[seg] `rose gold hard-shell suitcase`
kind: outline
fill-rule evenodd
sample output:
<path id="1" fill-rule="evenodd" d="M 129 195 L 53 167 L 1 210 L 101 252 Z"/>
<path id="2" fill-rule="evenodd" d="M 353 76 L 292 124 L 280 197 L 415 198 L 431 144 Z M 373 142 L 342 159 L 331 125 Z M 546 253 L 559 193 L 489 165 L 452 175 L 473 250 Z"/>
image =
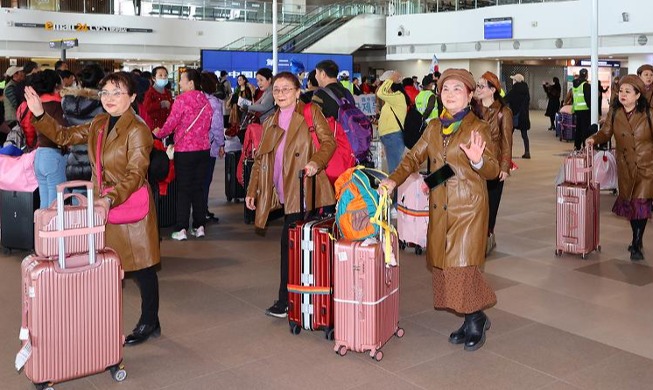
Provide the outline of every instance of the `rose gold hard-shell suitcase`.
<path id="1" fill-rule="evenodd" d="M 85 253 L 89 252 L 88 243 L 88 236 L 79 230 L 88 227 L 87 208 L 87 202 L 93 203 L 93 198 L 88 199 L 79 193 L 64 194 L 64 200 L 75 197 L 78 201 L 78 205 L 64 205 L 64 227 L 65 247 L 68 255 Z M 58 231 L 57 220 L 57 210 L 56 201 L 47 208 L 36 210 L 34 214 L 34 225 L 35 251 L 37 256 L 50 257 L 58 255 L 58 237 L 62 234 Z M 103 208 L 92 208 L 94 217 L 93 228 L 95 235 L 95 251 L 101 251 L 105 248 L 104 231 L 106 220 L 106 214 Z M 57 186 L 57 191 L 62 191 L 67 188 L 82 187 L 90 188 L 94 185 L 89 181 L 70 181 Z"/>
<path id="2" fill-rule="evenodd" d="M 592 251 L 600 251 L 599 234 L 600 190 L 599 184 L 593 181 L 591 163 L 587 163 L 590 168 L 585 177 L 585 182 L 580 184 L 564 183 L 557 186 L 556 193 L 556 255 L 559 256 L 563 253 L 580 254 L 583 259 Z M 591 151 L 587 151 L 586 159 L 592 160 Z"/>
<path id="3" fill-rule="evenodd" d="M 79 231 L 87 236 L 89 252 L 66 257 L 63 203 L 63 193 L 59 192 L 57 196 L 57 224 L 59 232 L 64 231 L 59 238 L 58 258 L 48 258 L 31 255 L 22 261 L 22 321 L 20 337 L 23 346 L 16 358 L 16 370 L 24 367 L 26 376 L 40 389 L 52 388 L 53 384 L 109 370 L 117 382 L 126 379 L 126 372 L 121 364 L 124 339 L 122 332 L 122 280 L 124 276 L 118 255 L 111 249 L 96 253 L 94 246 L 95 232 L 87 227 Z M 93 226 L 93 205 L 88 203 L 87 226 Z M 89 187 L 89 196 L 92 200 L 93 189 Z"/>
<path id="4" fill-rule="evenodd" d="M 383 245 L 378 242 L 338 240 L 335 245 L 334 303 L 335 315 L 335 343 L 334 350 L 343 357 L 349 349 L 358 352 L 369 352 L 369 356 L 380 362 L 384 354 L 380 349 L 394 336 L 400 337 L 404 336 L 404 330 L 398 326 L 399 318 L 399 266 L 386 266 L 384 260 Z"/>

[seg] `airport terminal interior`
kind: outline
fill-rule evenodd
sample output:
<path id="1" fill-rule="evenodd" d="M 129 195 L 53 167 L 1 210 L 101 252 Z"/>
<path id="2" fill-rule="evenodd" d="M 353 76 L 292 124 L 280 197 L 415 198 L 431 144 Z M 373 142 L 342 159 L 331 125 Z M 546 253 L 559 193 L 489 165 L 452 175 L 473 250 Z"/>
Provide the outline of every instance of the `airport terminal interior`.
<path id="1" fill-rule="evenodd" d="M 128 379 L 116 384 L 107 373 L 56 385 L 58 389 L 337 389 L 541 389 L 576 390 L 649 389 L 653 380 L 653 280 L 651 230 L 647 230 L 644 245 L 645 262 L 633 263 L 628 259 L 629 223 L 610 212 L 615 196 L 609 192 L 601 193 L 601 253 L 591 253 L 585 260 L 573 255 L 555 256 L 555 179 L 564 156 L 574 147 L 555 138 L 542 111 L 532 111 L 531 160 L 521 160 L 521 137 L 515 133 L 514 160 L 519 167 L 507 181 L 496 227 L 497 247 L 485 264 L 485 273 L 498 297 L 497 305 L 486 312 L 493 322 L 485 346 L 474 353 L 448 343 L 448 336 L 463 320 L 452 313 L 433 310 L 431 275 L 426 268 L 424 255 L 419 256 L 409 249 L 400 253 L 400 325 L 406 330 L 403 339 L 392 338 L 383 349 L 385 358 L 378 363 L 367 355 L 350 352 L 341 358 L 321 331 L 290 334 L 288 321 L 263 315 L 278 291 L 280 219 L 272 222 L 265 237 L 254 234 L 253 227 L 242 222 L 243 205 L 225 202 L 223 160 L 217 161 L 209 206 L 220 218 L 219 224 L 208 224 L 205 238 L 177 242 L 170 239 L 169 230 L 163 230 L 162 259 L 160 273 L 162 337 L 123 350 Z M 32 389 L 32 384 L 14 369 L 14 357 L 19 348 L 20 308 L 20 262 L 26 253 L 1 254 L 0 299 L 3 314 L 0 318 L 0 387 L 4 389 Z M 139 294 L 133 280 L 124 281 L 124 330 L 128 335 L 139 316 Z"/>
<path id="2" fill-rule="evenodd" d="M 631 226 L 611 211 L 617 195 L 610 190 L 600 192 L 600 250 L 584 256 L 556 253 L 556 182 L 563 160 L 574 148 L 574 143 L 559 140 L 550 128 L 542 82 L 559 76 L 565 93 L 580 70 L 590 68 L 589 31 L 592 0 L 447 0 L 340 3 L 324 0 L 292 0 L 280 2 L 281 52 L 289 58 L 298 54 L 349 57 L 354 75 L 377 77 L 390 68 L 420 79 L 437 63 L 440 70 L 465 67 L 477 76 L 488 70 L 496 73 L 507 91 L 513 86 L 509 76 L 522 73 L 530 87 L 530 158 L 521 158 L 524 151 L 520 132 L 514 132 L 512 155 L 515 167 L 505 185 L 496 223 L 496 247 L 488 256 L 482 270 L 497 296 L 497 304 L 486 311 L 492 324 L 483 347 L 471 353 L 448 341 L 450 333 L 461 325 L 463 316 L 433 308 L 432 274 L 423 255 L 410 248 L 399 251 L 400 287 L 399 325 L 406 331 L 402 338 L 394 337 L 383 346 L 383 359 L 377 362 L 366 353 L 349 352 L 341 357 L 322 331 L 292 333 L 287 320 L 264 315 L 278 292 L 281 219 L 271 221 L 264 235 L 243 222 L 243 203 L 225 199 L 225 160 L 218 158 L 209 195 L 209 208 L 220 220 L 206 223 L 206 237 L 171 240 L 172 228 L 161 228 L 161 262 L 159 272 L 161 336 L 123 349 L 127 379 L 117 384 L 108 372 L 56 384 L 56 390 L 151 389 L 299 390 L 307 389 L 386 390 L 637 390 L 653 389 L 653 228 L 647 228 L 643 242 L 644 261 L 630 261 Z M 0 16 L 0 70 L 32 60 L 51 68 L 59 53 L 47 47 L 47 41 L 79 37 L 79 45 L 67 50 L 70 67 L 78 71 L 86 61 L 97 61 L 106 69 L 127 70 L 166 65 L 175 90 L 181 69 L 202 64 L 201 50 L 227 51 L 266 51 L 270 46 L 271 3 L 258 1 L 194 0 L 114 1 L 2 0 Z M 640 65 L 653 63 L 650 18 L 643 20 L 649 0 L 601 0 L 600 29 L 600 66 L 595 76 L 608 88 L 613 77 L 633 73 Z M 21 346 L 21 262 L 29 252 L 18 250 L 0 252 L 0 390 L 34 389 L 24 373 L 15 371 L 15 358 Z M 123 281 L 123 331 L 128 336 L 139 319 L 141 298 L 133 278 Z M 482 33 L 503 34 L 506 22 L 510 25 L 509 37 L 493 38 Z M 605 93 L 603 115 L 609 109 Z M 1 229 L 13 229 L 2 222 Z"/>

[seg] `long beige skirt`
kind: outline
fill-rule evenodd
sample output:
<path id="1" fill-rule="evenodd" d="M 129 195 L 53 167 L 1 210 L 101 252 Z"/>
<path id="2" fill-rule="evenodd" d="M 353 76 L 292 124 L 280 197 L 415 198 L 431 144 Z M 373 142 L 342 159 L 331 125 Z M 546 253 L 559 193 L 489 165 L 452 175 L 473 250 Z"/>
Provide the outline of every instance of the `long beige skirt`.
<path id="1" fill-rule="evenodd" d="M 496 304 L 497 300 L 496 295 L 482 274 L 478 266 L 470 266 L 466 267 L 454 267 L 443 269 L 433 267 L 432 273 L 434 304 L 435 309 L 449 309 L 462 314 L 469 314 L 477 311 L 486 309 Z"/>

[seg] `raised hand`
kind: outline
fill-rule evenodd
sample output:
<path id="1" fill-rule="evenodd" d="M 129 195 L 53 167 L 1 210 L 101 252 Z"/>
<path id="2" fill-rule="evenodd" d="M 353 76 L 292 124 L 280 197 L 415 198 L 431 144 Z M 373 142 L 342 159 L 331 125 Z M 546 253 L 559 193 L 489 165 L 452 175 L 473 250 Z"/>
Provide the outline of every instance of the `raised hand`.
<path id="1" fill-rule="evenodd" d="M 38 117 L 43 115 L 44 111 L 41 100 L 39 96 L 34 89 L 30 86 L 26 86 L 24 91 L 24 95 L 26 100 L 27 106 L 34 116 Z"/>
<path id="2" fill-rule="evenodd" d="M 481 136 L 478 131 L 474 131 L 471 135 L 468 145 L 461 143 L 459 146 L 473 164 L 477 164 L 481 161 L 484 150 L 486 146 L 486 143 Z"/>

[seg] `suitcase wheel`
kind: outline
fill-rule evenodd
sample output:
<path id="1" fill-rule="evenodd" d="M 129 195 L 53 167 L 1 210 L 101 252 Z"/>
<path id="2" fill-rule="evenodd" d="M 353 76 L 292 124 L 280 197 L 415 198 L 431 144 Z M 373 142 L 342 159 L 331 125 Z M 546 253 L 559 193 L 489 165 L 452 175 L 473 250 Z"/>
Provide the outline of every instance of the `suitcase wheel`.
<path id="1" fill-rule="evenodd" d="M 328 340 L 334 340 L 334 329 L 330 328 L 326 328 L 325 331 L 325 338 Z"/>
<path id="2" fill-rule="evenodd" d="M 415 253 L 418 255 L 422 255 L 423 253 L 423 249 L 422 247 L 418 245 L 415 249 Z"/>
<path id="3" fill-rule="evenodd" d="M 562 250 L 557 249 L 555 252 L 555 256 L 560 257 L 562 254 Z"/>
<path id="4" fill-rule="evenodd" d="M 296 335 L 297 335 L 301 332 L 301 328 L 299 325 L 295 324 L 291 324 L 290 326 L 290 330 L 291 334 Z"/>
<path id="5" fill-rule="evenodd" d="M 127 376 L 127 373 L 122 364 L 118 365 L 116 365 L 109 368 L 112 378 L 117 382 L 121 382 L 125 380 Z"/>
<path id="6" fill-rule="evenodd" d="M 377 362 L 382 360 L 383 356 L 383 352 L 379 350 L 373 354 L 372 358 L 377 361 Z"/>
<path id="7" fill-rule="evenodd" d="M 396 332 L 395 331 L 395 336 L 399 338 L 402 338 L 404 336 L 405 332 L 403 328 L 398 328 Z"/>
<path id="8" fill-rule="evenodd" d="M 599 244 L 596 249 L 598 252 L 601 252 L 601 247 Z"/>
<path id="9" fill-rule="evenodd" d="M 401 250 L 405 250 L 407 246 L 406 242 L 402 240 L 399 243 L 399 247 Z"/>
<path id="10" fill-rule="evenodd" d="M 336 352 L 337 354 L 341 356 L 345 356 L 346 355 L 348 350 L 346 346 L 342 345 L 343 346 L 340 346 Z"/>
<path id="11" fill-rule="evenodd" d="M 52 383 L 41 383 L 39 384 L 35 384 L 35 388 L 38 390 L 54 390 L 54 384 Z"/>
<path id="12" fill-rule="evenodd" d="M 231 202 L 233 198 L 229 196 L 227 196 L 227 201 L 230 202 Z"/>

